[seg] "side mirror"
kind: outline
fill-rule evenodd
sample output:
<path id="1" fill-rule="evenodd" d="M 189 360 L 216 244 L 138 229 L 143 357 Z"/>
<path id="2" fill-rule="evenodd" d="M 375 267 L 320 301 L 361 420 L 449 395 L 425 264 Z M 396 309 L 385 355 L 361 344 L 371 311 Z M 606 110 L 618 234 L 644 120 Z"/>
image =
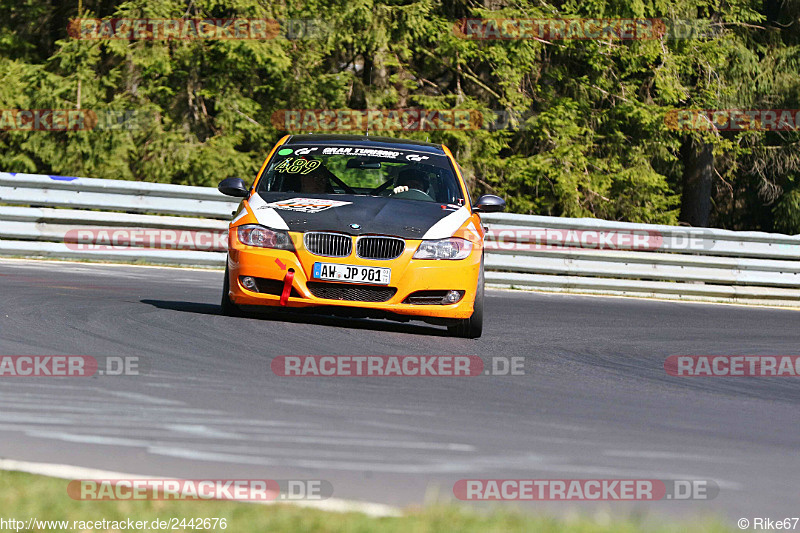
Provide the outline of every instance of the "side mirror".
<path id="1" fill-rule="evenodd" d="M 478 212 L 490 213 L 491 212 L 499 212 L 505 210 L 506 206 L 506 202 L 500 197 L 493 195 L 482 195 L 473 206 L 473 211 Z"/>
<path id="2" fill-rule="evenodd" d="M 224 180 L 218 185 L 218 190 L 225 195 L 236 197 L 245 197 L 249 195 L 249 190 L 246 184 L 241 178 L 232 177 Z"/>

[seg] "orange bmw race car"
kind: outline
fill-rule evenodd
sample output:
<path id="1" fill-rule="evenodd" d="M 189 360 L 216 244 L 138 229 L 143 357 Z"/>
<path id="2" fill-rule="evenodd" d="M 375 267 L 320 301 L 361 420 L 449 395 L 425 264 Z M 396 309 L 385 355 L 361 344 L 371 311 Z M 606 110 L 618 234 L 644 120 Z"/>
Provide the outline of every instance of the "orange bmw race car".
<path id="1" fill-rule="evenodd" d="M 339 314 L 407 320 L 414 318 L 448 327 L 450 335 L 475 338 L 482 334 L 484 281 L 483 270 L 483 231 L 479 213 L 504 210 L 504 199 L 485 194 L 473 206 L 460 168 L 446 146 L 391 138 L 337 135 L 295 135 L 282 138 L 269 154 L 250 189 L 241 178 L 229 178 L 221 182 L 218 190 L 227 195 L 245 198 L 230 224 L 228 258 L 222 298 L 223 313 L 233 315 L 256 308 L 332 306 L 329 310 Z"/>

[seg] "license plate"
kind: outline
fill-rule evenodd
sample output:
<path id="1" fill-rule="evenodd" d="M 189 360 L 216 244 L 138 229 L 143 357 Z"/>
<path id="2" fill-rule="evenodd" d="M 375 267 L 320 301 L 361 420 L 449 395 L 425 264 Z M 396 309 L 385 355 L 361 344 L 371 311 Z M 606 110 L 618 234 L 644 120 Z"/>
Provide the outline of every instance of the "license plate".
<path id="1" fill-rule="evenodd" d="M 361 283 L 387 285 L 390 283 L 391 273 L 391 268 L 360 266 L 354 265 L 323 263 L 316 262 L 313 266 L 313 270 L 312 277 L 316 279 L 354 283 Z"/>

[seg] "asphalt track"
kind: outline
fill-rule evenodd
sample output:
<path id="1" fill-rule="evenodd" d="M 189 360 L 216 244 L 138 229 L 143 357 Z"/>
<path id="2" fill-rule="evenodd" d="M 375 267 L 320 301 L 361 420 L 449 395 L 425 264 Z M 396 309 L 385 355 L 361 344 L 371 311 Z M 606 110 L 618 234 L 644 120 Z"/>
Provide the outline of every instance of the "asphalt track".
<path id="1" fill-rule="evenodd" d="M 487 291 L 485 333 L 479 341 L 443 337 L 441 328 L 413 323 L 292 316 L 280 320 L 224 317 L 217 310 L 222 278 L 220 271 L 4 260 L 0 261 L 0 355 L 140 356 L 144 373 L 140 376 L 77 378 L 1 378 L 0 383 L 0 458 L 74 465 L 135 474 L 202 479 L 323 479 L 332 482 L 336 497 L 403 506 L 452 497 L 453 482 L 465 478 L 617 478 L 710 479 L 720 484 L 715 500 L 647 503 L 527 503 L 525 509 L 608 511 L 617 514 L 640 512 L 686 518 L 717 513 L 731 519 L 758 516 L 776 519 L 800 514 L 800 378 L 682 378 L 665 375 L 663 360 L 673 354 L 798 354 L 800 315 L 797 311 L 629 299 L 497 291 Z M 459 378 L 282 378 L 271 373 L 270 360 L 277 355 L 355 355 L 458 354 L 525 357 L 526 375 Z"/>

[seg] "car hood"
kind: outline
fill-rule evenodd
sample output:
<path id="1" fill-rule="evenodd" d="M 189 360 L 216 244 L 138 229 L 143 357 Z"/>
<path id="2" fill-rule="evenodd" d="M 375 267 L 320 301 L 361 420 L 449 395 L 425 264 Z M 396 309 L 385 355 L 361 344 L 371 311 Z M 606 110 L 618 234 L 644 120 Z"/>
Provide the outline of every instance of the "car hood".
<path id="1" fill-rule="evenodd" d="M 326 231 L 357 235 L 375 234 L 396 236 L 406 239 L 435 239 L 450 237 L 471 215 L 468 208 L 431 202 L 359 195 L 305 195 L 294 193 L 259 193 L 251 198 L 249 203 L 259 223 L 279 229 L 301 232 L 314 231 Z M 276 228 L 279 219 L 286 223 L 284 228 Z"/>

